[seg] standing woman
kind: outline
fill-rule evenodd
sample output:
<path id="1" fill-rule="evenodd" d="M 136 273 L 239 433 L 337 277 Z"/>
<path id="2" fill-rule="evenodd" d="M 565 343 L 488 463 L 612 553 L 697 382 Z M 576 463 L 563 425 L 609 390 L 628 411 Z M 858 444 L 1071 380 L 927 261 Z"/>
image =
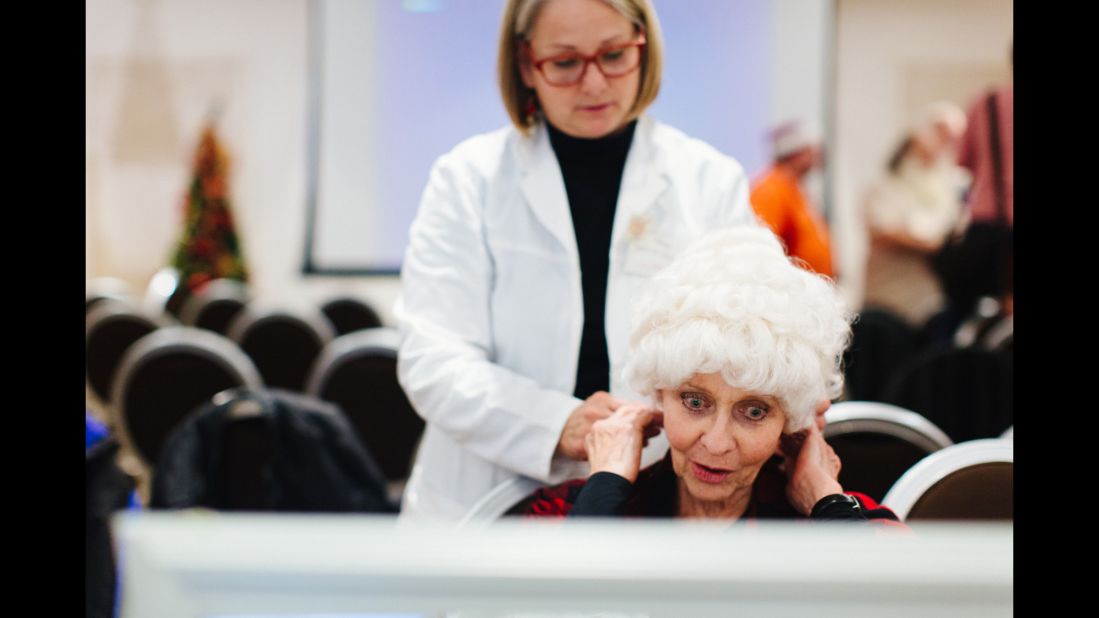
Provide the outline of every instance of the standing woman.
<path id="1" fill-rule="evenodd" d="M 585 439 L 592 424 L 638 396 L 621 378 L 631 306 L 647 279 L 706 230 L 729 225 L 756 225 L 748 201 L 749 183 L 740 164 L 704 143 L 642 115 L 659 91 L 663 55 L 659 24 L 649 0 L 507 0 L 502 24 L 498 60 L 498 83 L 513 126 L 469 138 L 439 159 L 430 173 L 402 267 L 402 293 L 395 310 L 402 336 L 398 362 L 399 381 L 427 426 L 404 496 L 402 514 L 458 520 L 495 485 L 520 475 L 548 484 L 587 474 Z M 663 437 L 651 441 L 644 460 L 657 461 L 668 447 Z"/>

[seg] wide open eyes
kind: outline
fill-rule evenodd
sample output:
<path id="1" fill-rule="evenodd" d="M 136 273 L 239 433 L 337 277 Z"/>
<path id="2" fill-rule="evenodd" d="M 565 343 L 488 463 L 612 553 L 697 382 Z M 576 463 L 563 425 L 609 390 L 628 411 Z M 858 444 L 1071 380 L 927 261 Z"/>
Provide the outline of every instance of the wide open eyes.
<path id="1" fill-rule="evenodd" d="M 759 422 L 767 418 L 771 407 L 765 402 L 755 399 L 748 399 L 734 404 L 734 413 L 748 421 Z M 679 394 L 681 403 L 685 409 L 694 414 L 701 414 L 710 412 L 714 406 L 712 399 L 705 394 L 692 391 L 684 391 Z"/>
<path id="2" fill-rule="evenodd" d="M 746 418 L 753 421 L 762 421 L 767 415 L 768 409 L 764 406 L 753 404 L 748 404 L 743 407 L 743 413 Z"/>
<path id="3" fill-rule="evenodd" d="M 699 393 L 691 392 L 682 392 L 680 396 L 682 404 L 689 411 L 699 413 L 705 412 L 711 404 L 709 400 L 706 396 Z"/>

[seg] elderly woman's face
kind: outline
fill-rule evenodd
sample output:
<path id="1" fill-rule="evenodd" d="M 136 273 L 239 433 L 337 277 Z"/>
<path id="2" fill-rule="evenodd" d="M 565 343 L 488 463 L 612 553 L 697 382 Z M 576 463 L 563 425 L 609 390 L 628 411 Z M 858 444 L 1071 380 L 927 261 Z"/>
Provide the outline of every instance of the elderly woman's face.
<path id="1" fill-rule="evenodd" d="M 735 496 L 746 497 L 762 465 L 775 453 L 787 415 L 775 398 L 731 387 L 716 373 L 694 375 L 678 388 L 659 390 L 664 416 L 664 426 L 671 449 L 673 466 L 681 483 L 693 498 L 702 502 L 717 503 L 729 501 Z"/>
<path id="2" fill-rule="evenodd" d="M 594 62 L 587 65 L 577 84 L 565 86 L 555 86 L 547 82 L 544 74 L 527 61 L 520 61 L 520 70 L 525 84 L 536 91 L 543 112 L 549 122 L 565 133 L 574 137 L 595 138 L 606 136 L 623 126 L 627 113 L 639 95 L 640 69 L 608 79 Z M 534 61 L 566 54 L 594 55 L 613 47 L 635 41 L 638 35 L 633 24 L 614 9 L 600 0 L 547 0 L 540 10 L 528 35 Z"/>

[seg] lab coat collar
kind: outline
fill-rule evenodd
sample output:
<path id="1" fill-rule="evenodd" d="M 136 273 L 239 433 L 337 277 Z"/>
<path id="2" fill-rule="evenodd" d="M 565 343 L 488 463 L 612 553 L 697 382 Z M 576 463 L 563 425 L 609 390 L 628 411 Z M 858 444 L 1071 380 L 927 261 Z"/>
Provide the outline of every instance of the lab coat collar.
<path id="1" fill-rule="evenodd" d="M 567 206 L 568 200 L 561 171 L 551 145 L 546 127 L 542 122 L 534 127 L 531 138 L 520 140 L 519 151 L 525 172 L 520 183 L 522 193 L 536 216 L 577 262 L 579 258 L 570 210 Z M 653 144 L 655 124 L 648 116 L 641 116 L 638 121 L 633 140 L 626 158 L 616 209 L 611 245 L 616 246 L 624 237 L 637 232 L 637 221 L 644 221 L 646 213 L 669 184 L 665 175 L 659 172 L 659 151 Z"/>
<path id="2" fill-rule="evenodd" d="M 633 141 L 625 163 L 616 209 L 611 242 L 612 252 L 624 240 L 644 234 L 653 216 L 654 206 L 661 195 L 670 185 L 665 171 L 667 167 L 661 159 L 668 154 L 654 144 L 655 122 L 647 116 L 640 116 Z"/>
<path id="3" fill-rule="evenodd" d="M 574 230 L 562 173 L 551 145 L 545 123 L 540 123 L 533 128 L 533 134 L 530 139 L 520 139 L 520 153 L 525 171 L 520 183 L 521 190 L 527 202 L 539 220 L 563 246 L 577 264 L 579 259 Z"/>

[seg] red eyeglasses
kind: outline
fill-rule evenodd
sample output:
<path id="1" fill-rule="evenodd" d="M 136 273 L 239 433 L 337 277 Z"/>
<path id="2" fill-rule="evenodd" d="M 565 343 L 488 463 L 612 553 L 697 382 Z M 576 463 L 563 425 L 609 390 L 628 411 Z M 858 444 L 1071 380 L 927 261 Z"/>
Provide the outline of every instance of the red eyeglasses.
<path id="1" fill-rule="evenodd" d="M 591 55 L 586 55 L 575 52 L 563 53 L 540 59 L 533 59 L 533 50 L 528 41 L 524 41 L 525 50 L 532 64 L 551 86 L 571 86 L 580 82 L 589 63 L 594 63 L 605 77 L 610 78 L 623 76 L 637 69 L 641 63 L 642 51 L 646 44 L 643 32 L 636 41 L 604 48 Z"/>

